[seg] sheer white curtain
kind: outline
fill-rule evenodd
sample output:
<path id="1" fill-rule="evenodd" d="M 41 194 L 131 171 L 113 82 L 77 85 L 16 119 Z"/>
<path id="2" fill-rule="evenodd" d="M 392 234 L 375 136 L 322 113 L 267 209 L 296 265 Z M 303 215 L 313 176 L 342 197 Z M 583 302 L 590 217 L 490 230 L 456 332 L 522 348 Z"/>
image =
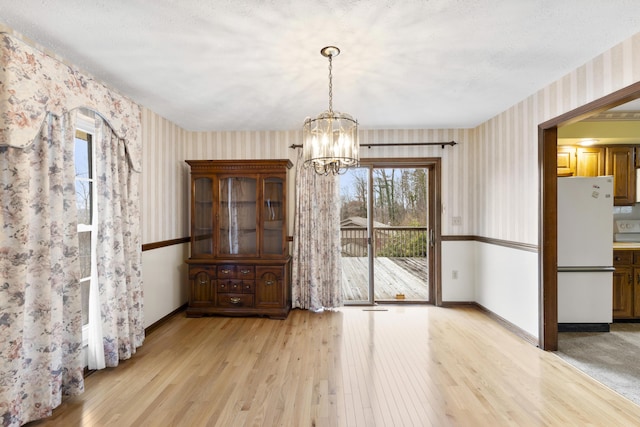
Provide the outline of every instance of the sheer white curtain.
<path id="1" fill-rule="evenodd" d="M 30 421 L 48 416 L 61 402 L 62 396 L 76 395 L 83 391 L 82 332 L 82 317 L 76 212 L 75 176 L 73 142 L 75 128 L 71 114 L 65 114 L 59 117 L 48 113 L 39 135 L 33 143 L 23 148 L 0 146 L 0 418 L 4 426 L 18 426 Z"/>
<path id="2" fill-rule="evenodd" d="M 143 293 L 141 271 L 141 249 L 139 191 L 139 175 L 132 166 L 125 142 L 116 135 L 107 123 L 98 116 L 96 120 L 97 137 L 96 158 L 96 170 L 98 215 L 97 270 L 98 293 L 94 302 L 99 307 L 94 307 L 92 320 L 97 320 L 101 323 L 92 331 L 92 344 L 102 342 L 102 349 L 96 348 L 98 344 L 89 346 L 96 352 L 90 357 L 96 364 L 95 368 L 117 366 L 120 360 L 129 359 L 144 340 Z M 104 353 L 101 360 L 100 349 Z"/>
<path id="3" fill-rule="evenodd" d="M 299 150 L 296 173 L 296 209 L 294 221 L 294 232 L 292 270 L 292 307 L 316 311 L 343 306 L 342 283 L 342 271 L 340 237 L 340 217 L 339 178 L 333 175 L 325 176 L 318 175 L 314 170 L 303 166 L 302 150 Z"/>

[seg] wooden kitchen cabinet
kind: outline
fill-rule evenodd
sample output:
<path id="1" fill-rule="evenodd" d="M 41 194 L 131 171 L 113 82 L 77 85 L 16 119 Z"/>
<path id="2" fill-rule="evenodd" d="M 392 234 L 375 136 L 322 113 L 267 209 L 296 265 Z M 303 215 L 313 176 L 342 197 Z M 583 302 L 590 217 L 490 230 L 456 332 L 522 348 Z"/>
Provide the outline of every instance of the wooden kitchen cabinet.
<path id="1" fill-rule="evenodd" d="M 592 177 L 605 175 L 605 147 L 595 147 L 577 147 L 576 152 L 576 176 L 583 176 Z"/>
<path id="2" fill-rule="evenodd" d="M 616 267 L 616 270 L 613 274 L 613 319 L 627 319 L 633 317 L 633 269 L 624 267 L 620 268 Z"/>
<path id="3" fill-rule="evenodd" d="M 614 250 L 613 255 L 614 256 L 613 263 L 615 270 L 613 274 L 613 319 L 640 319 L 640 250 Z"/>
<path id="4" fill-rule="evenodd" d="M 605 147 L 587 147 L 559 146 L 557 150 L 557 176 L 601 176 L 605 175 Z"/>
<path id="5" fill-rule="evenodd" d="M 557 176 L 563 177 L 576 175 L 576 165 L 577 159 L 576 154 L 577 150 L 576 147 L 570 146 L 557 146 Z"/>
<path id="6" fill-rule="evenodd" d="M 292 165 L 289 160 L 186 160 L 191 169 L 191 252 L 188 261 L 188 299 L 187 316 L 196 317 L 209 314 L 242 316 L 251 315 L 285 318 L 288 314 L 291 304 L 290 264 L 291 258 L 288 253 L 286 205 L 287 171 Z"/>
<path id="7" fill-rule="evenodd" d="M 634 154 L 635 146 L 608 146 L 606 149 L 606 175 L 612 175 L 614 180 L 614 205 L 618 206 L 635 204 L 636 196 L 635 158 Z"/>
<path id="8" fill-rule="evenodd" d="M 635 319 L 640 319 L 640 268 L 634 268 L 633 283 L 633 295 L 631 296 L 633 299 L 633 306 L 632 317 Z"/>
<path id="9" fill-rule="evenodd" d="M 634 205 L 636 201 L 636 163 L 640 164 L 640 160 L 635 154 L 636 146 L 621 145 L 613 146 L 593 146 L 589 147 L 567 146 L 557 146 L 557 176 L 595 176 L 612 175 L 614 182 L 614 206 Z"/>

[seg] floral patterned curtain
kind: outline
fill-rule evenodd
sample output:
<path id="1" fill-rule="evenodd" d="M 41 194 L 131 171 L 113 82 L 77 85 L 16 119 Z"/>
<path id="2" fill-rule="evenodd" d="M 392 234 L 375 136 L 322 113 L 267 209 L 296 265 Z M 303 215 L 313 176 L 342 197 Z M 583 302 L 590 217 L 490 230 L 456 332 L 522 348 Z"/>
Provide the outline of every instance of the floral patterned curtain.
<path id="1" fill-rule="evenodd" d="M 111 367 L 117 366 L 120 359 L 128 359 L 136 352 L 136 348 L 142 345 L 144 338 L 143 298 L 141 271 L 141 252 L 139 190 L 139 174 L 134 171 L 123 140 L 117 137 L 108 124 L 98 117 L 96 121 L 98 132 L 98 144 L 96 157 L 98 205 L 98 222 L 97 265 L 105 365 Z"/>
<path id="2" fill-rule="evenodd" d="M 74 67 L 67 65 L 17 38 L 5 33 L 0 33 L 0 146 L 25 147 L 31 144 L 38 133 L 44 119 L 49 112 L 59 116 L 76 108 L 84 107 L 100 113 L 102 117 L 125 142 L 131 163 L 136 171 L 141 171 L 141 163 L 142 149 L 140 139 L 140 107 Z"/>
<path id="3" fill-rule="evenodd" d="M 81 297 L 74 179 L 75 175 L 73 147 L 74 126 L 68 113 L 59 118 L 49 113 L 38 138 L 27 148 L 0 147 L 0 363 L 0 418 L 4 426 L 15 426 L 50 415 L 52 410 L 61 403 L 62 396 L 76 395 L 83 391 L 82 332 Z"/>
<path id="4" fill-rule="evenodd" d="M 314 170 L 303 166 L 302 151 L 299 149 L 296 173 L 296 209 L 294 223 L 294 232 L 292 270 L 292 307 L 317 311 L 343 306 L 342 283 L 342 271 L 340 237 L 340 219 L 339 182 L 336 176 L 320 176 Z"/>
<path id="5" fill-rule="evenodd" d="M 144 338 L 142 297 L 139 195 L 138 183 L 141 159 L 140 128 L 140 107 L 75 69 L 6 34 L 0 34 L 0 422 L 6 426 L 17 426 L 49 415 L 61 402 L 62 396 L 79 394 L 83 391 L 82 318 L 76 206 L 74 158 L 75 115 L 68 113 L 79 107 L 86 107 L 99 113 L 98 190 L 100 217 L 98 264 L 104 358 L 107 366 L 116 366 L 119 360 L 131 357 Z"/>

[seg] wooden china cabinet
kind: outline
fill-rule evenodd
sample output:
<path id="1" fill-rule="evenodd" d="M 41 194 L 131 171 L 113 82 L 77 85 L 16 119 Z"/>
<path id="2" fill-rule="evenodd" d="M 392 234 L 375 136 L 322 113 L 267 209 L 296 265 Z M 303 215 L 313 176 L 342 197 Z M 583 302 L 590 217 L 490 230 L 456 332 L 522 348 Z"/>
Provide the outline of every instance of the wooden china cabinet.
<path id="1" fill-rule="evenodd" d="M 187 316 L 196 317 L 207 315 L 232 315 L 236 316 L 257 315 L 285 319 L 291 307 L 290 276 L 291 257 L 288 252 L 286 207 L 287 171 L 293 164 L 288 160 L 186 160 L 191 169 L 191 252 L 188 260 L 189 296 Z"/>

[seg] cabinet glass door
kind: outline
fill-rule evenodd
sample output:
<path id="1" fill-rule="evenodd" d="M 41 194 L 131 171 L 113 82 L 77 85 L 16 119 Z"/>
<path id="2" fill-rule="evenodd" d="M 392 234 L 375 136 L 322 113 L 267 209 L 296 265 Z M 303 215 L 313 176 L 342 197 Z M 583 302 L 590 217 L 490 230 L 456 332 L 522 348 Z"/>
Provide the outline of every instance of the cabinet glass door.
<path id="1" fill-rule="evenodd" d="M 198 178 L 194 180 L 193 230 L 192 233 L 193 237 L 192 252 L 192 256 L 196 257 L 199 255 L 213 254 L 213 212 L 212 189 L 212 178 Z"/>
<path id="2" fill-rule="evenodd" d="M 226 177 L 219 180 L 219 198 L 220 202 L 219 217 L 219 255 L 246 255 L 257 254 L 257 219 L 256 212 L 257 190 L 257 179 L 248 177 Z"/>
<path id="3" fill-rule="evenodd" d="M 284 184 L 283 179 L 274 177 L 264 179 L 263 197 L 264 201 L 262 220 L 263 218 L 263 254 L 270 255 L 281 255 L 283 252 L 284 226 L 283 221 L 284 215 L 283 208 Z"/>

